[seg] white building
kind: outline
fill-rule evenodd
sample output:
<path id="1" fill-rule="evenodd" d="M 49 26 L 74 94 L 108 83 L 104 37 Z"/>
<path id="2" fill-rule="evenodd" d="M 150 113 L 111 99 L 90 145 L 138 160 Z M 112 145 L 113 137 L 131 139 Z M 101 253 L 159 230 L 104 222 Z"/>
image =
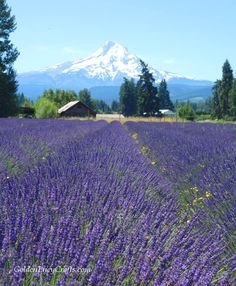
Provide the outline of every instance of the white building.
<path id="1" fill-rule="evenodd" d="M 176 115 L 176 113 L 168 109 L 160 109 L 159 111 L 162 115 L 167 116 L 172 116 Z"/>

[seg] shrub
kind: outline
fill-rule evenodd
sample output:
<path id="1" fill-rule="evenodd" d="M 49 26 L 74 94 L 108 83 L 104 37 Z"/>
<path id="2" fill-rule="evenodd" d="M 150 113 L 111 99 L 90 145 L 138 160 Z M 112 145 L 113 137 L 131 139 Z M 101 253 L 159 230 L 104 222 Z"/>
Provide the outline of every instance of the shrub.
<path id="1" fill-rule="evenodd" d="M 195 114 L 193 110 L 191 105 L 189 104 L 184 104 L 180 106 L 177 112 L 178 112 L 179 117 L 182 118 L 192 121 L 195 119 Z"/>
<path id="2" fill-rule="evenodd" d="M 36 103 L 35 106 L 35 110 L 36 118 L 53 118 L 57 117 L 58 113 L 57 107 L 56 104 L 49 100 L 45 98 L 39 98 Z"/>

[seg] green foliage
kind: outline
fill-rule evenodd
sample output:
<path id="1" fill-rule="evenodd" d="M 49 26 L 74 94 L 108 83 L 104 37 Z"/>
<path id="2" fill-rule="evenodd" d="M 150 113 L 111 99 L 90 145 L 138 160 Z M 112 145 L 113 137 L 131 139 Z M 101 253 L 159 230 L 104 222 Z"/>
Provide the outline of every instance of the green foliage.
<path id="1" fill-rule="evenodd" d="M 236 79 L 234 79 L 232 87 L 229 94 L 230 110 L 230 114 L 235 121 L 236 119 Z"/>
<path id="2" fill-rule="evenodd" d="M 199 121 L 206 121 L 207 120 L 208 121 L 212 119 L 211 114 L 201 114 L 197 115 L 197 116 L 196 120 Z"/>
<path id="3" fill-rule="evenodd" d="M 124 78 L 124 83 L 121 85 L 120 90 L 120 106 L 122 114 L 126 116 L 130 116 L 135 115 L 137 111 L 136 108 L 136 89 L 135 84 L 133 79 L 129 80 L 126 78 Z"/>
<path id="4" fill-rule="evenodd" d="M 154 85 L 155 81 L 153 76 L 151 72 L 149 70 L 148 65 L 141 60 L 140 59 L 141 69 L 141 73 L 136 89 L 137 87 L 136 93 L 137 91 L 138 105 L 138 111 L 139 115 L 144 115 L 142 114 L 146 113 L 150 115 L 154 115 L 159 109 L 159 100 L 157 96 L 157 89 Z"/>
<path id="5" fill-rule="evenodd" d="M 219 80 L 217 80 L 214 85 L 212 90 L 213 92 L 212 109 L 212 117 L 215 118 L 219 119 L 222 118 L 222 114 L 220 102 L 220 97 L 221 81 Z"/>
<path id="6" fill-rule="evenodd" d="M 114 112 L 118 112 L 120 108 L 119 106 L 119 102 L 118 102 L 115 100 L 113 100 L 111 106 L 112 111 Z"/>
<path id="7" fill-rule="evenodd" d="M 19 54 L 16 48 L 12 44 L 9 38 L 10 34 L 16 29 L 15 17 L 11 15 L 11 10 L 8 6 L 5 0 L 0 0 L 0 117 L 5 117 L 17 114 L 17 99 L 16 95 L 17 87 L 16 76 L 15 72 L 13 68 L 13 64 L 17 58 Z"/>
<path id="8" fill-rule="evenodd" d="M 25 97 L 23 93 L 19 94 L 17 96 L 17 103 L 18 107 L 29 107 L 33 108 L 34 106 L 34 105 L 33 101 L 26 97 Z"/>
<path id="9" fill-rule="evenodd" d="M 93 100 L 96 112 L 101 113 L 111 113 L 111 109 L 107 103 L 102 100 Z"/>
<path id="10" fill-rule="evenodd" d="M 165 80 L 162 80 L 160 83 L 158 90 L 159 104 L 160 109 L 169 109 L 173 111 L 174 110 L 174 106 L 171 100 L 170 99 L 169 92 L 167 88 L 167 84 Z"/>
<path id="11" fill-rule="evenodd" d="M 233 102 L 233 95 L 229 95 L 231 94 L 231 90 L 233 87 L 233 70 L 232 70 L 228 60 L 226 60 L 223 66 L 222 71 L 222 78 L 221 80 L 217 80 L 214 85 L 212 90 L 213 94 L 212 107 L 212 117 L 215 118 L 220 119 L 225 118 L 229 118 L 229 116 L 233 116 L 234 112 L 233 109 L 235 108 L 232 106 Z"/>
<path id="12" fill-rule="evenodd" d="M 92 109 L 95 109 L 95 104 L 91 97 L 91 94 L 89 90 L 85 88 L 85 89 L 80 90 L 79 95 L 79 100 L 83 103 L 85 104 Z"/>
<path id="13" fill-rule="evenodd" d="M 14 159 L 9 156 L 8 157 L 5 161 L 6 167 L 9 173 L 14 175 L 15 174 L 19 171 L 19 167 L 18 163 L 14 161 Z"/>
<path id="14" fill-rule="evenodd" d="M 55 103 L 44 97 L 40 97 L 35 104 L 35 108 L 36 118 L 53 118 L 57 117 L 58 113 L 57 114 L 58 109 Z"/>
<path id="15" fill-rule="evenodd" d="M 197 115 L 207 115 L 211 114 L 212 108 L 212 98 L 210 97 L 205 100 L 201 100 L 196 102 L 190 102 L 190 104 L 191 104 L 194 111 Z"/>
<path id="16" fill-rule="evenodd" d="M 58 109 L 68 103 L 68 102 L 78 100 L 78 98 L 77 94 L 73 91 L 67 91 L 59 89 L 54 90 L 50 89 L 45 91 L 44 92 L 42 96 L 42 97 L 52 102 L 56 105 Z"/>
<path id="17" fill-rule="evenodd" d="M 56 107 L 58 111 L 58 109 L 66 104 L 71 101 L 79 100 L 85 104 L 92 109 L 100 113 L 109 113 L 111 112 L 111 108 L 102 100 L 96 100 L 91 97 L 91 94 L 89 90 L 85 88 L 85 89 L 80 90 L 79 94 L 73 91 L 67 91 L 59 89 L 55 90 L 55 91 L 51 89 L 45 91 L 41 97 L 43 99 L 45 99 L 45 101 L 40 102 L 40 110 L 44 109 L 42 117 L 45 118 L 45 116 L 50 117 L 55 117 L 56 113 L 53 111 Z M 49 102 L 53 103 L 51 105 L 49 114 L 48 115 L 46 111 L 47 107 L 43 108 L 43 106 L 44 102 L 48 106 Z M 36 116 L 41 118 L 41 111 L 37 113 L 37 107 L 36 109 Z"/>
<path id="18" fill-rule="evenodd" d="M 185 118 L 183 119 L 192 120 L 190 121 L 194 120 L 195 116 L 195 114 L 192 107 L 190 103 L 183 103 L 178 107 L 177 112 L 180 118 Z"/>
<path id="19" fill-rule="evenodd" d="M 17 86 L 15 78 L 15 73 L 12 68 L 12 70 L 10 71 L 5 73 L 0 71 L 0 117 L 4 117 L 13 116 L 17 114 L 17 95 L 16 97 Z"/>
<path id="20" fill-rule="evenodd" d="M 226 60 L 223 66 L 222 71 L 222 78 L 220 86 L 221 86 L 219 94 L 221 110 L 223 116 L 228 115 L 229 113 L 229 93 L 232 87 L 233 81 L 233 72 L 230 65 L 228 60 Z"/>

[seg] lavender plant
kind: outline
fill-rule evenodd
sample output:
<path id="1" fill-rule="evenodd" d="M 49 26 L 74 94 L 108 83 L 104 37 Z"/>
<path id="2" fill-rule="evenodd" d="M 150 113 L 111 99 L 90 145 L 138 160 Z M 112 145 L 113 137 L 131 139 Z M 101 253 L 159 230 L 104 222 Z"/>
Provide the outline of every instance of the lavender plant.
<path id="1" fill-rule="evenodd" d="M 205 207 L 216 201 L 211 199 L 215 194 L 212 190 L 208 190 L 210 195 L 204 199 L 204 207 L 186 208 L 180 213 L 181 205 L 176 181 L 160 169 L 163 165 L 151 164 L 154 157 L 150 152 L 156 152 L 155 145 L 145 144 L 147 152 L 142 152 L 142 146 L 137 144 L 124 126 L 117 122 L 109 124 L 102 122 L 68 122 L 56 120 L 48 123 L 49 129 L 41 128 L 39 121 L 27 121 L 28 126 L 37 130 L 37 137 L 44 142 L 52 150 L 44 160 L 39 160 L 29 168 L 18 174 L 12 174 L 8 180 L 2 182 L 0 197 L 0 281 L 2 285 L 155 285 L 234 285 L 235 279 L 233 272 L 235 268 L 235 257 L 229 253 L 225 233 L 229 227 L 207 223 L 209 216 Z M 71 267 L 75 270 L 84 269 L 89 271 L 76 271 L 40 273 L 31 273 L 14 271 L 23 266 L 40 267 L 51 269 Z M 138 134 L 137 140 L 141 141 L 141 134 L 149 129 L 141 124 L 137 126 L 127 125 L 130 131 Z M 185 168 L 181 176 L 192 178 Z M 190 159 L 191 164 L 199 164 L 194 159 Z M 221 213 L 228 213 L 228 208 Z M 201 158 L 199 150 L 197 158 Z M 171 172 L 175 171 L 171 166 Z"/>

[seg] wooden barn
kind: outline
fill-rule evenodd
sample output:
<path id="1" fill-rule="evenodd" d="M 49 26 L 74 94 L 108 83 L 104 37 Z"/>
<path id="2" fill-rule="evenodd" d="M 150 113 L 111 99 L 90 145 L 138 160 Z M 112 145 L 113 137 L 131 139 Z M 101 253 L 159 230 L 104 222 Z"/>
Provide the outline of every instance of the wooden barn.
<path id="1" fill-rule="evenodd" d="M 90 108 L 85 104 L 80 101 L 71 101 L 59 109 L 58 112 L 59 116 L 64 117 L 96 117 L 96 112 Z"/>

